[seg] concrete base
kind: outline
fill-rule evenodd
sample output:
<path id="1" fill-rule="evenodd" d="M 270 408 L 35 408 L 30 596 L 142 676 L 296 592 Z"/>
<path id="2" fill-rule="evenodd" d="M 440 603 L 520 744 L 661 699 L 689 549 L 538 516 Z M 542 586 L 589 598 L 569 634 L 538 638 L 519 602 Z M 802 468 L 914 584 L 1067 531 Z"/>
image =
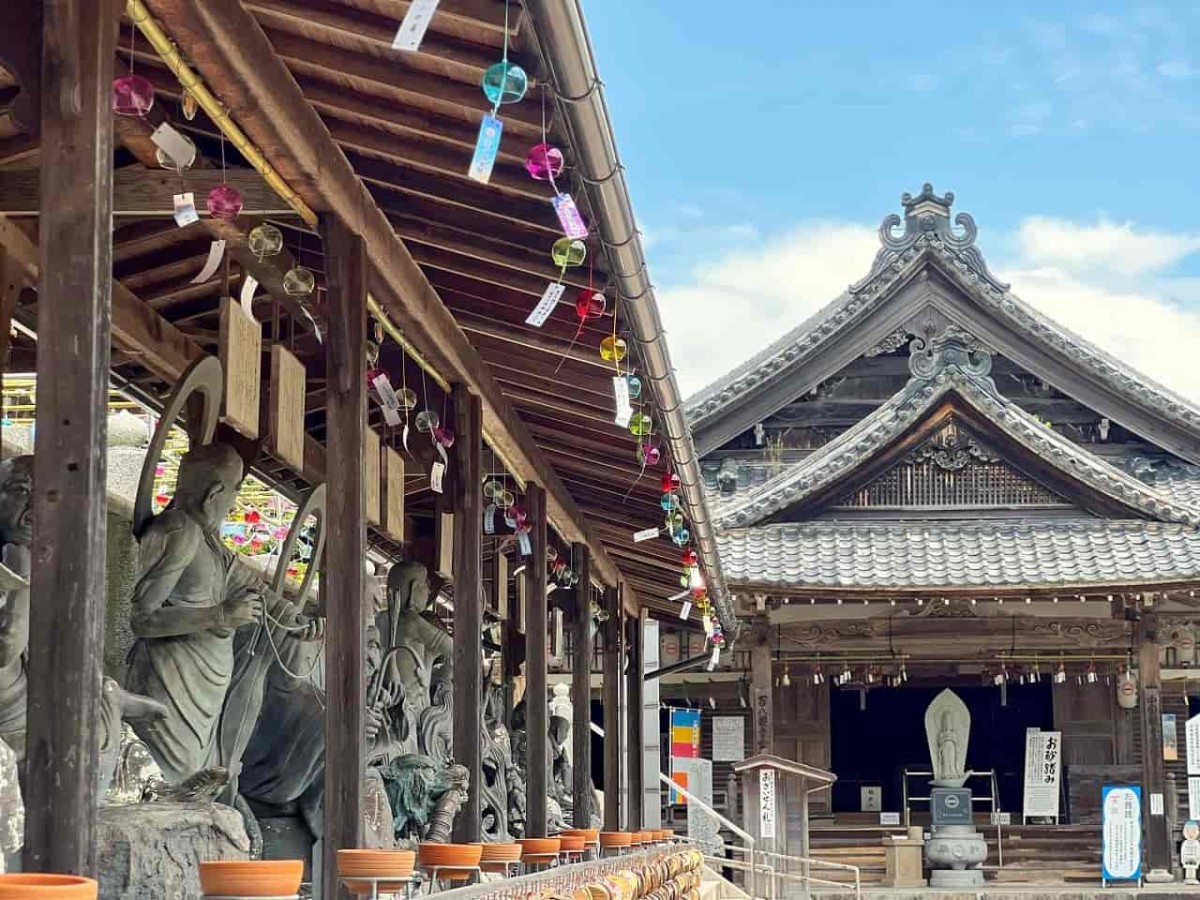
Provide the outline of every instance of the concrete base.
<path id="1" fill-rule="evenodd" d="M 1171 872 L 1163 869 L 1153 869 L 1147 873 L 1144 877 L 1145 882 L 1149 884 L 1165 884 L 1174 883 L 1175 879 Z"/>
<path id="2" fill-rule="evenodd" d="M 984 876 L 982 870 L 974 869 L 954 870 L 950 868 L 930 871 L 929 887 L 939 889 L 980 887 L 984 886 Z"/>
<path id="3" fill-rule="evenodd" d="M 889 836 L 882 838 L 886 856 L 886 871 L 883 884 L 890 887 L 903 888 L 924 886 L 922 861 L 923 839 L 917 839 Z"/>

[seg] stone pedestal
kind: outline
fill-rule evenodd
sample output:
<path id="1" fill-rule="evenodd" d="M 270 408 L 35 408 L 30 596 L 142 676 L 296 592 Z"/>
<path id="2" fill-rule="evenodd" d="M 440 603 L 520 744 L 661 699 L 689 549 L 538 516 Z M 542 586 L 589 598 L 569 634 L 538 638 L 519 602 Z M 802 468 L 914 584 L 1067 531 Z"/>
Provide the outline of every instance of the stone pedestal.
<path id="1" fill-rule="evenodd" d="M 99 814 L 98 845 L 100 900 L 160 900 L 166 898 L 199 896 L 198 870 L 200 861 L 248 859 L 250 843 L 240 814 L 232 808 L 212 803 L 174 803 L 164 802 L 101 808 Z"/>
<path id="2" fill-rule="evenodd" d="M 976 831 L 974 825 L 944 825 L 935 828 L 925 848 L 925 854 L 931 868 L 929 886 L 937 888 L 957 888 L 983 886 L 985 880 L 980 867 L 987 857 L 987 846 L 984 837 Z"/>
<path id="3" fill-rule="evenodd" d="M 886 870 L 883 884 L 888 887 L 901 888 L 924 887 L 922 854 L 924 843 L 923 838 L 899 837 L 889 835 L 883 838 L 886 860 Z"/>

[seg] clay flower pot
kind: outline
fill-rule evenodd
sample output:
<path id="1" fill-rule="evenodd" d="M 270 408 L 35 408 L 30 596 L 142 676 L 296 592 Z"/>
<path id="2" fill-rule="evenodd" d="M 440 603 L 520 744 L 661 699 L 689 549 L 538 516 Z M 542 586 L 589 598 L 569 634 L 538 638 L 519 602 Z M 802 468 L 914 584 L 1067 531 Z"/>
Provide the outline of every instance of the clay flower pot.
<path id="1" fill-rule="evenodd" d="M 570 834 L 564 833 L 559 836 L 561 851 L 571 851 L 575 852 L 584 850 L 587 843 L 586 837 L 581 834 Z"/>
<path id="2" fill-rule="evenodd" d="M 416 852 L 404 850 L 365 849 L 338 849 L 338 876 L 359 876 L 369 878 L 394 877 L 403 881 L 378 882 L 378 893 L 404 891 L 415 866 Z M 365 881 L 345 881 L 346 888 L 356 894 L 371 895 L 372 883 Z"/>
<path id="3" fill-rule="evenodd" d="M 544 861 L 552 857 L 556 857 L 561 847 L 561 838 L 556 837 L 552 838 L 528 838 L 517 841 L 522 847 L 522 860 L 535 862 Z"/>
<path id="4" fill-rule="evenodd" d="M 254 861 L 216 861 L 200 863 L 200 881 L 202 894 L 214 896 L 261 897 L 276 897 L 297 895 L 303 875 L 304 864 L 302 860 L 258 860 Z"/>
<path id="5" fill-rule="evenodd" d="M 627 848 L 631 846 L 632 842 L 633 834 L 629 832 L 610 832 L 600 831 L 599 836 L 600 845 L 604 849 L 610 849 Z"/>
<path id="6" fill-rule="evenodd" d="M 485 843 L 482 847 L 481 861 L 480 865 L 484 871 L 492 873 L 506 873 L 510 865 L 520 861 L 522 853 L 522 846 L 517 843 Z"/>
<path id="7" fill-rule="evenodd" d="M 594 844 L 598 842 L 600 833 L 599 829 L 572 828 L 563 830 L 562 835 L 569 835 L 582 836 L 587 844 Z"/>
<path id="8" fill-rule="evenodd" d="M 12 874 L 0 874 L 0 899 L 5 900 L 41 900 L 96 900 L 98 893 L 98 883 L 91 879 L 69 875 L 29 873 L 14 873 Z"/>
<path id="9" fill-rule="evenodd" d="M 438 869 L 438 878 L 448 881 L 462 881 L 467 879 L 473 874 L 471 870 L 480 865 L 483 847 L 481 844 L 450 844 L 420 843 L 418 850 L 418 857 L 421 868 L 429 870 Z"/>

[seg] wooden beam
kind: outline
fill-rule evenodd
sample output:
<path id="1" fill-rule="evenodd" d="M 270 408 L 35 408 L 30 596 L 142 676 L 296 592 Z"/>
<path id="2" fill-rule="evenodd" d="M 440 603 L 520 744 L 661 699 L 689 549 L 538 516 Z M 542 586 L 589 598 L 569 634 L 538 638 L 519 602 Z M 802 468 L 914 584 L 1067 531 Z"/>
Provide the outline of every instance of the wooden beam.
<path id="1" fill-rule="evenodd" d="M 751 637 L 753 644 L 751 656 L 751 705 L 753 748 L 753 754 L 774 753 L 773 705 L 771 652 L 769 644 L 770 632 L 767 619 L 763 617 L 755 621 Z"/>
<path id="2" fill-rule="evenodd" d="M 174 196 L 181 191 L 181 177 L 175 173 L 134 164 L 113 172 L 113 215 L 118 217 L 159 218 L 169 219 L 174 213 Z M 245 215 L 270 215 L 277 218 L 296 218 L 296 213 L 266 185 L 261 176 L 254 169 L 230 168 L 224 174 L 214 169 L 194 169 L 182 177 L 183 188 L 194 194 L 197 208 L 207 222 L 204 206 L 209 191 L 224 182 L 242 193 Z M 37 215 L 39 207 L 39 170 L 0 169 L 0 211 L 13 216 Z"/>
<path id="3" fill-rule="evenodd" d="M 365 732 L 366 611 L 365 607 L 366 505 L 362 463 L 367 414 L 362 372 L 366 338 L 367 261 L 363 241 L 338 220 L 331 217 L 321 222 L 329 282 L 328 332 L 326 345 L 329 534 L 325 551 L 324 579 L 327 583 L 326 684 L 324 819 L 322 874 L 323 897 L 340 897 L 337 850 L 360 847 L 363 834 L 363 789 L 366 751 Z"/>
<path id="4" fill-rule="evenodd" d="M 105 615 L 106 530 L 106 448 L 110 357 L 113 139 L 111 101 L 118 8 L 117 0 L 98 0 L 92 3 L 44 3 L 42 24 L 41 197 L 37 434 L 34 473 L 29 642 L 35 651 L 28 654 L 28 713 L 26 747 L 24 869 L 95 876 L 97 869 L 97 783 L 101 729 L 100 713 Z"/>
<path id="5" fill-rule="evenodd" d="M 1162 707 L 1159 646 L 1156 640 L 1156 622 L 1153 613 L 1145 613 L 1137 629 L 1139 656 L 1139 686 L 1141 694 L 1143 815 L 1146 829 L 1145 865 L 1147 870 L 1147 880 L 1155 880 L 1154 873 L 1168 874 L 1171 867 L 1172 842 L 1166 814 L 1165 783 L 1165 766 L 1163 750 Z"/>
<path id="6" fill-rule="evenodd" d="M 604 787 L 604 829 L 617 832 L 622 829 L 621 813 L 622 809 L 621 774 L 622 769 L 620 701 L 623 653 L 620 603 L 616 587 L 605 587 L 603 597 L 603 608 L 608 616 L 604 624 L 604 638 L 602 684 L 603 729 L 605 733 L 603 749 L 604 755 L 603 783 Z"/>
<path id="7" fill-rule="evenodd" d="M 643 653 L 643 629 L 640 614 L 626 617 L 628 652 L 626 666 L 626 699 L 628 790 L 626 826 L 628 830 L 637 831 L 643 827 L 643 796 L 644 792 L 643 761 L 643 704 L 644 700 Z"/>
<path id="8" fill-rule="evenodd" d="M 549 794 L 548 666 L 548 628 L 547 567 L 546 563 L 547 533 L 545 491 L 536 484 L 531 483 L 526 486 L 525 506 L 532 529 L 531 537 L 532 553 L 526 560 L 524 576 L 527 586 L 526 635 L 526 778 L 527 792 L 526 837 L 547 837 L 547 798 Z"/>
<path id="9" fill-rule="evenodd" d="M 591 672 L 593 639 L 592 634 L 590 562 L 586 544 L 574 544 L 572 551 L 575 572 L 579 579 L 575 587 L 572 615 L 572 698 L 574 719 L 572 725 L 572 748 L 573 780 L 572 787 L 573 823 L 576 828 L 591 828 L 590 813 L 594 787 L 591 772 Z"/>
<path id="10" fill-rule="evenodd" d="M 452 499 L 455 525 L 453 574 L 455 603 L 453 642 L 453 758 L 469 768 L 468 795 L 455 824 L 455 842 L 478 843 L 481 833 L 481 793 L 482 663 L 483 601 L 481 559 L 482 485 L 484 473 L 482 457 L 482 409 L 479 397 L 461 385 L 454 385 L 453 390 L 454 430 L 456 437 L 454 449 L 458 471 Z"/>
<path id="11" fill-rule="evenodd" d="M 147 4 L 248 135 L 289 184 L 315 208 L 328 209 L 341 216 L 351 230 L 362 236 L 378 277 L 371 282 L 380 303 L 445 377 L 462 382 L 481 396 L 484 410 L 484 432 L 519 480 L 545 485 L 549 517 L 567 540 L 588 542 L 598 575 L 606 584 L 616 584 L 621 577 L 565 488 L 517 416 L 480 357 L 398 237 L 296 83 L 254 17 L 236 0 L 212 0 L 201 5 L 185 0 L 148 0 Z M 385 81 L 409 77 L 389 63 Z M 509 115 L 521 116 L 522 104 L 516 104 Z M 506 127 L 520 120 L 509 118 Z"/>

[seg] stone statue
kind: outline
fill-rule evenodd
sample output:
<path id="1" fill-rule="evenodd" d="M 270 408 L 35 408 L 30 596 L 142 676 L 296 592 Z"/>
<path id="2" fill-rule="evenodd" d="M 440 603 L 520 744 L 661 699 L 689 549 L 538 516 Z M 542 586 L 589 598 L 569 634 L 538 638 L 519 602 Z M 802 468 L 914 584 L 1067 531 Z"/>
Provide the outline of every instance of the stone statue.
<path id="1" fill-rule="evenodd" d="M 557 714 L 551 714 L 549 718 L 549 732 L 551 777 L 551 792 L 558 805 L 565 820 L 571 821 L 573 812 L 573 769 L 569 754 L 571 729 L 570 719 Z"/>
<path id="2" fill-rule="evenodd" d="M 506 842 L 511 839 L 508 824 L 509 790 L 509 770 L 512 766 L 507 731 L 503 722 L 504 698 L 504 686 L 485 678 L 484 687 L 484 725 L 481 736 L 481 764 L 482 780 L 480 784 L 482 832 L 483 840 L 489 842 Z"/>
<path id="3" fill-rule="evenodd" d="M 219 530 L 233 508 L 244 473 L 243 462 L 233 447 L 215 442 L 192 449 L 181 459 L 175 496 L 164 512 L 152 520 L 141 534 L 139 576 L 133 595 L 131 626 L 136 639 L 130 654 L 127 686 L 166 706 L 169 715 L 156 721 L 135 723 L 135 731 L 143 739 L 167 781 L 178 782 L 206 767 L 218 765 L 228 768 L 235 785 L 245 740 L 228 738 L 231 723 L 257 719 L 261 693 L 240 702 L 228 702 L 230 691 L 243 683 L 234 676 L 246 669 L 235 665 L 234 635 L 241 626 L 259 626 L 269 614 L 274 629 L 285 630 L 301 641 L 319 638 L 322 624 L 307 620 L 293 605 L 272 593 L 264 606 L 265 584 L 221 542 Z"/>
<path id="4" fill-rule="evenodd" d="M 20 760 L 24 755 L 27 687 L 26 665 L 29 631 L 29 592 L 27 587 L 18 587 L 4 592 L 0 599 L 0 738 L 7 742 Z M 31 504 L 33 457 L 26 454 L 0 462 L 0 557 L 7 568 L 20 577 L 27 578 L 30 571 L 29 547 L 32 539 L 32 513 Z"/>
<path id="5" fill-rule="evenodd" d="M 966 759 L 970 725 L 970 714 L 964 702 L 952 691 L 948 689 L 941 692 L 928 707 L 925 718 L 925 725 L 934 776 L 932 783 L 935 787 L 954 788 L 962 787 L 967 780 Z"/>
<path id="6" fill-rule="evenodd" d="M 5 871 L 5 855 L 15 854 L 23 846 L 24 828 L 24 809 L 18 774 L 17 758 L 16 753 L 5 741 L 0 740 L 0 875 Z"/>
<path id="7" fill-rule="evenodd" d="M 449 634 L 424 615 L 430 600 L 428 573 L 424 566 L 414 561 L 404 561 L 393 566 L 387 575 L 388 609 L 378 622 L 385 651 L 382 667 L 382 686 L 403 697 L 409 722 L 416 725 L 416 751 L 442 764 L 449 760 L 451 744 L 451 702 L 452 644 Z"/>
<path id="8" fill-rule="evenodd" d="M 468 786 L 468 774 L 464 766 L 453 764 L 440 766 L 427 756 L 413 754 L 394 760 L 381 770 L 394 818 L 393 827 L 398 842 L 409 844 L 422 841 L 437 842 L 448 842 L 454 818 L 463 803 Z"/>

